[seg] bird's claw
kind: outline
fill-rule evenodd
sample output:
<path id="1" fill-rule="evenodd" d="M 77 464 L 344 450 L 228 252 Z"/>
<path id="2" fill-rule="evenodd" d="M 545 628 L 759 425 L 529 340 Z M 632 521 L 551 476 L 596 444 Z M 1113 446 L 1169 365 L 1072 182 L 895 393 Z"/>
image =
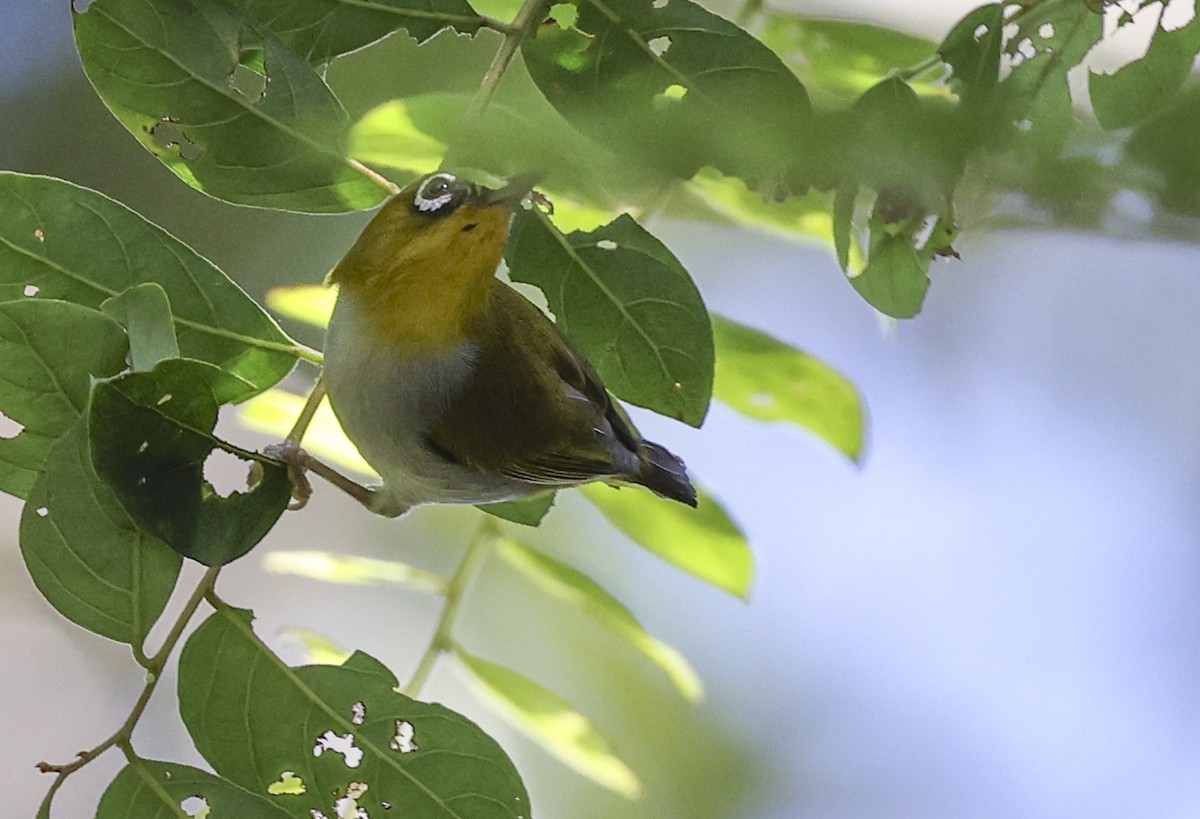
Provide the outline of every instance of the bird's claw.
<path id="1" fill-rule="evenodd" d="M 287 508 L 293 511 L 302 509 L 306 506 L 312 494 L 312 487 L 307 475 L 307 465 L 310 456 L 294 441 L 285 441 L 264 447 L 263 455 L 286 465 L 292 486 L 292 501 Z"/>

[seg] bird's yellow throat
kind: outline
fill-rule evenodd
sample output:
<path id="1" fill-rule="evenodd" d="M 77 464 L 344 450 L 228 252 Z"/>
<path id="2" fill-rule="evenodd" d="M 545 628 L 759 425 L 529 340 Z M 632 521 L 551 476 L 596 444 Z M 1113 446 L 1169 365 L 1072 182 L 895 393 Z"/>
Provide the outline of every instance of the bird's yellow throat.
<path id="1" fill-rule="evenodd" d="M 409 351 L 434 353 L 457 346 L 467 337 L 468 327 L 487 311 L 492 279 L 501 257 L 512 216 L 508 207 L 464 205 L 445 218 L 435 219 L 414 211 L 406 200 L 394 199 L 378 213 L 343 260 L 331 272 L 330 281 L 340 286 L 340 298 L 352 298 L 371 338 Z"/>

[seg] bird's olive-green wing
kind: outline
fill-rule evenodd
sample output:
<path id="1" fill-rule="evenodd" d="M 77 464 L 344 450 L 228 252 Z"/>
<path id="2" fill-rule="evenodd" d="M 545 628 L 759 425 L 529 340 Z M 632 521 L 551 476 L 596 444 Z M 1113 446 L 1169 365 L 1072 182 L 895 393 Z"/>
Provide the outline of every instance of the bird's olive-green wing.
<path id="1" fill-rule="evenodd" d="M 431 448 L 450 459 L 483 472 L 507 476 L 534 483 L 569 484 L 601 477 L 631 475 L 639 468 L 637 433 L 614 405 L 595 372 L 574 346 L 542 312 L 512 289 L 497 280 L 489 308 L 472 333 L 479 350 L 472 378 L 426 435 Z"/>

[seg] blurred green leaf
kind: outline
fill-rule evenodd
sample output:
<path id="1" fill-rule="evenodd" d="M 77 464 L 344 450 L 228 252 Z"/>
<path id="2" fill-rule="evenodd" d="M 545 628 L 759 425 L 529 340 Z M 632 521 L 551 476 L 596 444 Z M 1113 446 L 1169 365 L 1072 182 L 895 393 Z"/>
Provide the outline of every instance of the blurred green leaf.
<path id="1" fill-rule="evenodd" d="M 178 819 L 183 816 L 199 819 L 222 819 L 227 816 L 242 819 L 289 819 L 297 815 L 263 795 L 250 792 L 226 780 L 199 769 L 183 765 L 144 759 L 139 759 L 121 770 L 102 797 L 95 819 Z"/>
<path id="2" fill-rule="evenodd" d="M 208 0 L 97 0 L 74 15 L 76 44 L 89 79 L 112 113 L 144 146 L 185 182 L 211 195 L 238 204 L 314 212 L 340 212 L 373 207 L 385 198 L 388 192 L 347 163 L 344 150 L 348 119 L 342 106 L 317 73 L 278 38 L 237 9 Z"/>
<path id="3" fill-rule="evenodd" d="M 1137 165 L 1150 171 L 1148 187 L 1158 202 L 1170 209 L 1195 216 L 1200 214 L 1200 151 L 1184 149 L 1185 135 L 1200 133 L 1200 87 L 1193 87 L 1182 93 L 1176 102 L 1167 109 L 1139 124 L 1125 145 L 1125 155 Z"/>
<path id="4" fill-rule="evenodd" d="M 802 196 L 792 196 L 782 202 L 766 201 L 761 194 L 750 189 L 738 178 L 724 175 L 710 168 L 703 168 L 680 189 L 683 194 L 724 219 L 736 224 L 794 240 L 814 240 L 827 243 L 831 237 L 831 225 L 828 195 L 812 192 Z M 684 198 L 680 205 L 686 209 L 691 202 Z M 682 215 L 689 216 L 695 215 L 689 210 Z M 676 206 L 676 200 L 672 200 L 672 213 Z"/>
<path id="5" fill-rule="evenodd" d="M 153 282 L 147 282 L 132 287 L 104 301 L 101 305 L 101 310 L 112 317 L 127 329 L 129 341 L 131 368 L 135 371 L 150 371 L 162 360 L 179 357 L 180 353 L 174 327 L 174 322 L 167 294 L 161 286 Z"/>
<path id="6" fill-rule="evenodd" d="M 1096 118 L 1104 128 L 1111 130 L 1132 125 L 1163 107 L 1179 90 L 1188 77 L 1200 48 L 1200 14 L 1196 15 L 1185 25 L 1172 31 L 1161 29 L 1165 3 L 1159 5 L 1159 24 L 1144 56 L 1124 66 L 1111 75 L 1089 72 L 1089 92 Z"/>
<path id="7" fill-rule="evenodd" d="M 245 397 L 252 388 L 247 383 L 206 363 L 185 359 L 169 359 L 148 373 L 130 373 L 95 384 L 89 418 L 92 459 L 97 472 L 110 486 L 129 515 L 141 529 L 162 540 L 178 552 L 208 566 L 223 565 L 245 554 L 269 531 L 290 500 L 292 486 L 286 468 L 263 457 L 217 439 L 211 434 L 220 406 Z M 222 498 L 205 479 L 205 459 L 216 450 L 232 454 L 251 467 L 247 488 Z"/>
<path id="8" fill-rule="evenodd" d="M 591 579 L 571 566 L 553 559 L 518 542 L 505 539 L 498 543 L 497 552 L 505 561 L 536 583 L 544 592 L 582 611 L 640 651 L 664 671 L 681 695 L 691 702 L 697 702 L 703 697 L 703 686 L 695 671 L 680 652 L 649 635 L 629 610 Z"/>
<path id="9" fill-rule="evenodd" d="M 505 255 L 512 280 L 539 286 L 545 295 L 561 329 L 577 344 L 613 393 L 630 402 L 698 427 L 703 420 L 711 397 L 713 358 L 711 323 L 698 290 L 685 269 L 665 246 L 626 215 L 593 232 L 562 235 L 537 211 L 525 211 L 516 220 Z"/>
<path id="10" fill-rule="evenodd" d="M 287 772 L 304 784 L 304 794 L 281 794 L 272 800 L 296 817 L 317 810 L 328 816 L 357 815 L 334 808 L 335 800 L 346 798 L 349 782 L 366 784 L 355 806 L 373 816 L 387 816 L 385 803 L 401 810 L 405 817 L 529 817 L 528 796 L 513 765 L 500 747 L 469 720 L 439 705 L 418 702 L 395 692 L 397 680 L 387 669 L 366 654 L 356 653 L 340 666 L 288 667 L 252 633 L 250 613 L 221 606 L 188 640 L 180 657 L 179 686 L 180 714 L 198 750 L 220 775 L 253 793 L 264 793 Z"/>
<path id="11" fill-rule="evenodd" d="M 40 593 L 67 619 L 102 636 L 140 647 L 170 597 L 180 569 L 181 558 L 162 543 L 139 530 L 127 516 L 111 490 L 96 475 L 89 456 L 87 429 L 80 417 L 72 428 L 51 448 L 25 504 L 20 520 L 20 547 L 27 567 Z"/>
<path id="12" fill-rule="evenodd" d="M 323 285 L 291 285 L 274 288 L 266 294 L 266 303 L 269 308 L 281 316 L 303 322 L 312 326 L 323 328 L 327 326 L 333 311 L 338 293 L 337 288 Z"/>
<path id="13" fill-rule="evenodd" d="M 796 167 L 808 154 L 803 145 L 811 136 L 806 129 L 810 108 L 803 86 L 773 52 L 748 33 L 689 0 L 652 3 L 636 0 L 595 0 L 579 4 L 574 28 L 543 24 L 521 47 L 531 77 L 552 105 L 575 127 L 605 147 L 686 180 L 705 164 L 743 179 L 753 188 L 799 190 L 807 184 L 805 171 Z"/>
<path id="14" fill-rule="evenodd" d="M 714 397 L 741 413 L 760 420 L 790 422 L 809 430 L 852 459 L 857 460 L 861 455 L 864 433 L 864 410 L 860 395 L 847 379 L 823 362 L 757 330 L 719 317 L 714 317 L 714 329 L 717 351 Z"/>
<path id="15" fill-rule="evenodd" d="M 857 196 L 860 188 L 858 181 L 846 181 L 836 188 L 832 209 L 832 231 L 836 257 L 843 272 L 848 272 L 851 268 L 851 253 L 858 250 L 857 242 L 853 242 L 854 236 L 853 220 Z"/>
<path id="16" fill-rule="evenodd" d="M 351 656 L 352 652 L 346 650 L 328 638 L 312 630 L 291 626 L 284 626 L 277 631 L 280 635 L 296 641 L 301 645 L 308 663 L 323 665 L 341 665 Z"/>
<path id="17" fill-rule="evenodd" d="M 999 82 L 1001 50 L 1004 42 L 1004 3 L 990 3 L 972 10 L 955 24 L 937 50 L 952 70 L 949 85 L 966 105 L 989 105 Z"/>
<path id="18" fill-rule="evenodd" d="M 526 498 L 503 502 L 479 505 L 477 508 L 488 514 L 517 524 L 534 527 L 538 526 L 544 517 L 548 514 L 554 503 L 556 492 L 542 492 Z"/>
<path id="19" fill-rule="evenodd" d="M 850 279 L 852 286 L 871 305 L 884 314 L 896 318 L 912 318 L 920 312 L 930 281 L 927 274 L 929 259 L 923 257 L 914 247 L 910 236 L 885 234 L 877 239 L 873 236 L 870 257 L 863 271 Z"/>
<path id="20" fill-rule="evenodd" d="M 699 488 L 697 509 L 659 499 L 650 492 L 632 488 L 621 489 L 599 484 L 590 484 L 580 488 L 581 493 L 592 503 L 619 529 L 639 545 L 677 567 L 715 586 L 744 599 L 748 598 L 753 577 L 753 557 L 744 535 L 718 501 Z"/>
<path id="21" fill-rule="evenodd" d="M 863 22 L 814 18 L 770 10 L 760 37 L 797 75 L 813 96 L 846 101 L 854 98 L 895 70 L 912 66 L 930 57 L 936 47 L 933 42 L 892 29 Z M 945 86 L 929 80 L 913 83 L 918 93 L 941 96 L 946 94 Z"/>
<path id="22" fill-rule="evenodd" d="M 595 782 L 630 799 L 641 796 L 641 784 L 634 772 L 612 752 L 610 743 L 603 737 L 592 723 L 556 694 L 514 671 L 470 654 L 460 647 L 455 647 L 456 654 L 479 685 L 486 700 L 515 727 L 543 746 L 554 757 Z"/>
<path id="23" fill-rule="evenodd" d="M 74 425 L 86 408 L 92 377 L 106 377 L 124 370 L 127 347 L 125 332 L 113 320 L 96 311 L 58 300 L 32 299 L 0 303 L 0 413 L 24 427 L 13 437 L 0 438 L 0 490 L 24 498 L 32 487 L 48 451 Z"/>
<path id="24" fill-rule="evenodd" d="M 0 172 L 0 300 L 19 299 L 29 285 L 38 288 L 38 298 L 68 300 L 93 309 L 135 285 L 152 282 L 164 288 L 170 301 L 179 348 L 183 356 L 206 361 L 250 382 L 258 392 L 279 381 L 296 363 L 296 346 L 252 299 L 224 274 L 197 253 L 123 205 L 96 192 L 60 180 Z"/>
<path id="25" fill-rule="evenodd" d="M 425 41 L 448 26 L 460 33 L 472 34 L 478 30 L 482 21 L 466 0 L 319 0 L 219 0 L 222 4 L 243 14 L 274 34 L 295 53 L 314 65 L 324 64 L 334 58 L 362 48 L 398 30 L 403 30 L 419 41 Z"/>
<path id="26" fill-rule="evenodd" d="M 263 560 L 264 568 L 272 572 L 295 575 L 331 583 L 354 584 L 366 584 L 387 583 L 427 592 L 440 593 L 445 592 L 446 580 L 440 576 L 400 562 L 337 554 L 319 551 L 274 551 L 268 553 Z"/>

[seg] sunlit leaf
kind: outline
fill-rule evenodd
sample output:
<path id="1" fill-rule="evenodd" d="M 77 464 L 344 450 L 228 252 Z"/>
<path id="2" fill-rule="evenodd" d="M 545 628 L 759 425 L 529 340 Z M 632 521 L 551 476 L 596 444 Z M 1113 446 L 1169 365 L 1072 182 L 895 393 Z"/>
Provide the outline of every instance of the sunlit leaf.
<path id="1" fill-rule="evenodd" d="M 1162 107 L 1181 87 L 1188 77 L 1200 47 L 1200 14 L 1195 15 L 1186 25 L 1172 31 L 1161 29 L 1165 3 L 1159 5 L 1160 20 L 1146 53 L 1143 57 L 1124 66 L 1112 75 L 1089 73 L 1089 92 L 1096 118 L 1105 129 L 1115 129 L 1134 124 Z"/>
<path id="2" fill-rule="evenodd" d="M 440 576 L 400 562 L 337 554 L 319 551 L 274 551 L 267 554 L 263 561 L 264 568 L 272 572 L 294 575 L 333 583 L 352 584 L 393 584 L 428 592 L 441 593 L 445 590 L 446 580 Z"/>
<path id="3" fill-rule="evenodd" d="M 210 773 L 189 766 L 145 759 L 139 759 L 122 770 L 104 793 L 95 819 L 179 819 L 184 816 L 200 819 L 222 819 L 229 816 L 244 819 L 289 819 L 297 814 L 287 810 L 282 800 L 275 804 L 264 793 L 253 793 Z"/>
<path id="4" fill-rule="evenodd" d="M 179 357 L 180 353 L 169 300 L 164 289 L 155 282 L 147 282 L 132 287 L 102 303 L 101 310 L 115 319 L 126 328 L 129 339 L 131 369 L 135 371 L 150 371 L 162 360 Z"/>
<path id="5" fill-rule="evenodd" d="M 293 51 L 314 65 L 320 65 L 338 56 L 357 50 L 398 30 L 403 30 L 419 41 L 424 41 L 448 26 L 461 33 L 470 34 L 480 29 L 481 19 L 465 0 L 323 0 L 220 0 L 223 4 L 239 11 L 273 33 Z"/>
<path id="6" fill-rule="evenodd" d="M 612 752 L 611 746 L 594 725 L 559 696 L 517 672 L 475 656 L 457 646 L 456 654 L 479 685 L 481 692 L 503 717 L 565 764 L 605 787 L 632 799 L 641 795 L 641 784 L 634 772 Z"/>
<path id="7" fill-rule="evenodd" d="M 165 360 L 149 373 L 130 373 L 98 383 L 94 388 L 89 417 L 92 459 L 98 474 L 106 481 L 138 527 L 160 539 L 181 554 L 209 566 L 226 564 L 250 550 L 270 529 L 289 502 L 292 486 L 285 467 L 212 436 L 219 406 L 243 397 L 251 387 L 245 382 L 205 363 L 186 359 Z M 222 497 L 205 478 L 205 461 L 214 450 L 231 454 L 248 466 L 247 487 Z"/>
<path id="8" fill-rule="evenodd" d="M 560 327 L 580 348 L 614 394 L 630 402 L 699 427 L 711 398 L 713 358 L 711 323 L 699 293 L 690 276 L 669 250 L 628 216 L 622 216 L 609 225 L 589 233 L 559 234 L 537 212 L 524 212 L 515 223 L 506 253 L 511 279 L 540 287 Z"/>
<path id="9" fill-rule="evenodd" d="M 367 477 L 378 477 L 375 472 L 359 454 L 353 443 L 349 441 L 332 411 L 326 398 L 319 406 L 303 439 L 304 448 L 319 459 L 337 467 L 351 470 Z M 239 407 L 239 420 L 249 428 L 283 440 L 293 426 L 305 403 L 305 398 L 280 390 L 270 390 Z"/>
<path id="10" fill-rule="evenodd" d="M 789 198 L 782 202 L 767 202 L 759 192 L 750 189 L 738 178 L 724 175 L 710 168 L 700 170 L 681 190 L 701 201 L 706 208 L 735 224 L 795 240 L 814 240 L 825 244 L 831 237 L 831 225 L 829 199 L 827 195 L 816 192 Z"/>
<path id="11" fill-rule="evenodd" d="M 279 629 L 278 633 L 299 643 L 303 648 L 305 657 L 309 663 L 323 665 L 341 665 L 353 654 L 321 634 L 307 629 L 291 626 L 286 626 Z"/>
<path id="12" fill-rule="evenodd" d="M 266 303 L 269 308 L 281 316 L 303 322 L 313 326 L 323 328 L 327 326 L 333 311 L 338 295 L 337 288 L 320 285 L 294 285 L 274 288 L 266 294 Z"/>
<path id="13" fill-rule="evenodd" d="M 572 567 L 514 541 L 505 539 L 498 543 L 497 552 L 503 559 L 533 581 L 545 592 L 585 613 L 635 647 L 664 671 L 681 695 L 693 703 L 703 697 L 703 687 L 698 675 L 680 652 L 649 635 L 629 610 L 591 579 Z"/>
<path id="14" fill-rule="evenodd" d="M 60 180 L 0 172 L 0 300 L 19 299 L 30 286 L 37 288 L 37 297 L 70 301 L 94 309 L 133 286 L 155 282 L 169 297 L 179 350 L 183 356 L 206 361 L 250 382 L 258 392 L 279 381 L 295 365 L 296 347 L 269 316 L 223 273 L 196 252 L 119 203 L 96 192 Z"/>
<path id="15" fill-rule="evenodd" d="M 580 492 L 591 502 L 619 529 L 639 545 L 677 567 L 713 585 L 744 599 L 748 597 L 753 577 L 753 557 L 744 535 L 718 502 L 702 490 L 698 490 L 698 508 L 694 509 L 658 498 L 649 492 L 634 488 L 619 489 L 598 484 L 581 487 Z"/>
<path id="16" fill-rule="evenodd" d="M 30 574 L 39 591 L 61 614 L 82 627 L 114 640 L 140 646 L 170 597 L 180 569 L 181 558 L 161 542 L 140 531 L 128 517 L 110 489 L 96 475 L 89 456 L 87 431 L 82 418 L 50 450 L 21 513 L 20 548 Z"/>
<path id="17" fill-rule="evenodd" d="M 348 119 L 342 106 L 318 74 L 275 35 L 236 9 L 211 0 L 96 0 L 74 16 L 76 44 L 89 79 L 110 110 L 144 146 L 185 182 L 214 196 L 240 204 L 315 212 L 339 212 L 373 207 L 386 197 L 387 191 L 348 164 L 344 152 Z"/>
<path id="18" fill-rule="evenodd" d="M 263 794 L 287 772 L 306 786 L 304 794 L 282 793 L 271 800 L 297 817 L 317 810 L 330 817 L 355 813 L 334 809 L 335 800 L 347 798 L 350 782 L 364 785 L 354 802 L 370 816 L 387 816 L 391 807 L 410 817 L 526 817 L 530 816 L 529 801 L 515 768 L 500 747 L 469 720 L 439 705 L 418 702 L 395 692 L 396 678 L 373 658 L 357 652 L 340 666 L 287 667 L 252 633 L 249 613 L 222 606 L 189 637 L 179 661 L 179 711 L 196 747 L 217 773 L 252 792 Z"/>
<path id="19" fill-rule="evenodd" d="M 714 397 L 741 413 L 758 420 L 791 422 L 811 431 L 851 458 L 857 460 L 861 454 L 864 434 L 864 410 L 860 395 L 848 380 L 824 362 L 754 329 L 719 317 L 714 317 L 714 333 L 717 351 Z"/>
<path id="20" fill-rule="evenodd" d="M 49 448 L 74 425 L 87 405 L 91 378 L 111 376 L 124 369 L 128 342 L 120 326 L 103 314 L 71 303 L 40 298 L 0 303 L 0 412 L 24 427 L 14 436 L 0 439 L 0 490 L 22 497 L 30 491 Z"/>
<path id="21" fill-rule="evenodd" d="M 548 100 L 575 127 L 608 148 L 687 180 L 705 164 L 741 178 L 755 189 L 800 188 L 807 183 L 805 169 L 796 169 L 805 160 L 809 104 L 803 86 L 773 52 L 742 29 L 688 0 L 652 3 L 635 0 L 594 0 L 579 4 L 574 26 L 542 25 L 521 47 L 530 74 Z"/>

